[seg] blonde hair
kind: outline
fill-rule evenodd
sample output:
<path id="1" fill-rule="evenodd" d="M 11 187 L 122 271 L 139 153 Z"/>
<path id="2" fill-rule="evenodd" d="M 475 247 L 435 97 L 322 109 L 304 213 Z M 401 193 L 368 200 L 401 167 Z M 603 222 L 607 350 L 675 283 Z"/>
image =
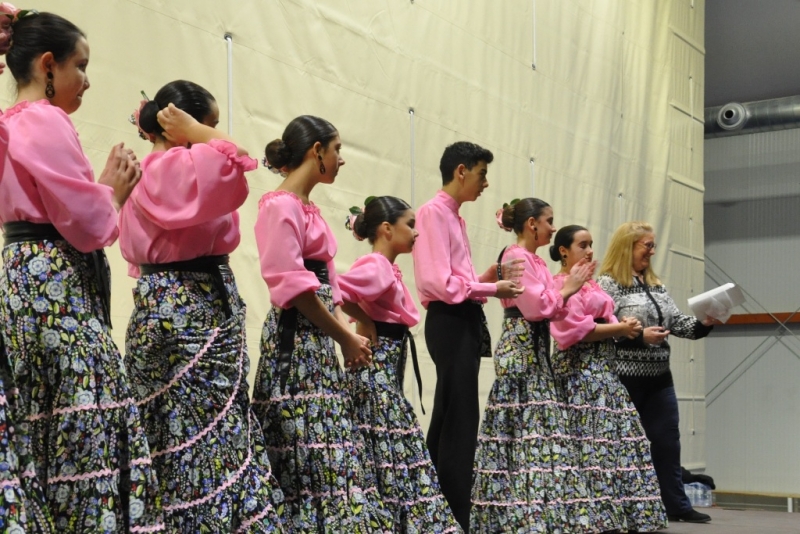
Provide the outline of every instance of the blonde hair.
<path id="1" fill-rule="evenodd" d="M 633 283 L 633 247 L 645 235 L 654 233 L 651 225 L 642 221 L 625 222 L 617 228 L 612 236 L 610 244 L 605 254 L 600 271 L 600 275 L 607 274 L 623 287 L 631 287 Z M 649 286 L 661 286 L 661 281 L 653 270 L 652 265 L 648 265 L 643 274 L 645 283 Z"/>

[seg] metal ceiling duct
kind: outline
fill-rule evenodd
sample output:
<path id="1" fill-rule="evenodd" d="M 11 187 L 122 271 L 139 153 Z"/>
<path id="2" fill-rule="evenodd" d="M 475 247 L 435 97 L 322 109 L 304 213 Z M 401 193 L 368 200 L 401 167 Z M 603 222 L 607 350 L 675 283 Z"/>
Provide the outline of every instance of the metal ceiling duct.
<path id="1" fill-rule="evenodd" d="M 705 117 L 704 138 L 711 138 L 796 128 L 800 127 L 800 95 L 782 98 L 745 103 L 729 103 L 722 106 L 710 107 L 705 109 Z"/>

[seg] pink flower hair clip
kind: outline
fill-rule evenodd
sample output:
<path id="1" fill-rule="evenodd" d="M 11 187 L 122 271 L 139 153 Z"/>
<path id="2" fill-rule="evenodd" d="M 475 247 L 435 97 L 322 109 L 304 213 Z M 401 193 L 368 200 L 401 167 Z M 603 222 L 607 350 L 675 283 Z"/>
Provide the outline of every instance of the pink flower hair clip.
<path id="1" fill-rule="evenodd" d="M 345 226 L 347 230 L 351 231 L 356 240 L 363 241 L 365 238 L 358 235 L 355 229 L 356 225 L 356 221 L 359 215 L 363 215 L 365 209 L 355 206 L 354 206 L 349 209 L 350 214 L 346 217 Z M 376 198 L 375 196 L 370 196 L 365 199 L 364 206 L 366 207 L 370 202 Z"/>
<path id="2" fill-rule="evenodd" d="M 506 228 L 503 222 L 503 216 L 505 209 L 509 207 L 509 206 L 513 206 L 521 200 L 519 199 L 514 199 L 509 203 L 504 203 L 502 207 L 497 211 L 495 216 L 498 226 L 505 231 L 510 232 L 513 230 L 510 228 Z"/>
<path id="3" fill-rule="evenodd" d="M 146 141 L 155 142 L 155 135 L 144 132 L 141 127 L 139 121 L 140 114 L 145 104 L 147 104 L 150 100 L 144 92 L 145 91 L 140 91 L 140 92 L 144 99 L 140 103 L 139 107 L 131 114 L 128 120 L 132 124 L 137 127 L 138 133 L 140 138 Z"/>

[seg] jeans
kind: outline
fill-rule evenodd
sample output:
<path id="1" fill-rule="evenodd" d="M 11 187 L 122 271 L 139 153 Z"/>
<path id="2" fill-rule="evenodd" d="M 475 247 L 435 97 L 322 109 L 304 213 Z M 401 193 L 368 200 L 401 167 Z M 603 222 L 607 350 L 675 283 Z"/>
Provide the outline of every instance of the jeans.
<path id="1" fill-rule="evenodd" d="M 639 380 L 635 380 L 635 385 L 625 379 L 627 377 L 619 377 L 626 387 L 639 414 L 647 437 L 650 442 L 652 461 L 658 478 L 662 499 L 668 515 L 679 515 L 691 511 L 692 506 L 683 489 L 680 455 L 680 442 L 678 405 L 674 386 L 656 389 L 648 387 Z"/>

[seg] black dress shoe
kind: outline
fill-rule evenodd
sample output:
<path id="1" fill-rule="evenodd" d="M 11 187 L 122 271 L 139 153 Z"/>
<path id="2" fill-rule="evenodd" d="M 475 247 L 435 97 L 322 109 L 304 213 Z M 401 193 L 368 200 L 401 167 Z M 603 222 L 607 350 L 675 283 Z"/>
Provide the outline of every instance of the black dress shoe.
<path id="1" fill-rule="evenodd" d="M 693 509 L 682 514 L 676 515 L 668 515 L 669 521 L 673 521 L 677 522 L 680 521 L 692 523 L 705 523 L 711 521 L 711 517 L 707 514 L 701 513 Z"/>

